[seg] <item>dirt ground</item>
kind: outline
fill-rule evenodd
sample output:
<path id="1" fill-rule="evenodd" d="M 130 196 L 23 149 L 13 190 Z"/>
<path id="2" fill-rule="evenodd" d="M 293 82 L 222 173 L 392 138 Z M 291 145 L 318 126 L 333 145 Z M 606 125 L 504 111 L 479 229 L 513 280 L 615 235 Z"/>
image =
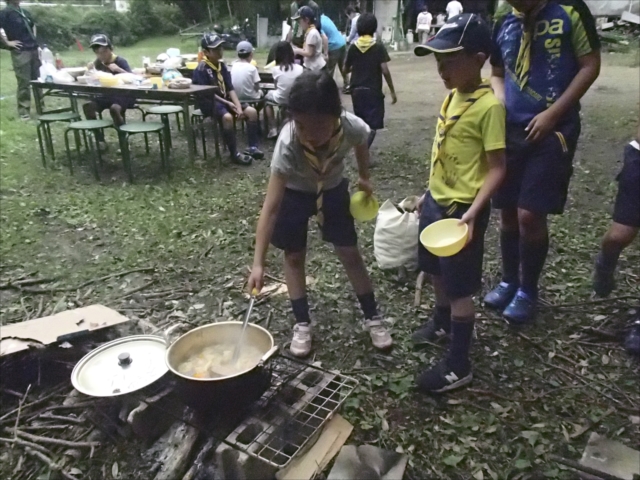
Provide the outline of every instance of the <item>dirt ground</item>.
<path id="1" fill-rule="evenodd" d="M 638 50 L 631 54 L 604 54 L 602 74 L 583 101 L 583 126 L 566 213 L 552 220 L 552 243 L 541 294 L 545 304 L 535 325 L 523 331 L 511 332 L 494 312 L 479 309 L 473 356 L 475 382 L 472 387 L 444 398 L 427 398 L 412 392 L 413 374 L 442 355 L 440 344 L 416 350 L 409 342 L 410 332 L 427 318 L 433 305 L 432 291 L 425 286 L 421 307 L 413 308 L 414 281 L 377 268 L 373 254 L 373 224 L 358 224 L 359 242 L 373 278 L 379 303 L 392 322 L 396 345 L 388 356 L 374 351 L 356 323 L 360 315 L 342 269 L 332 251 L 311 232 L 307 272 L 316 281 L 309 291 L 316 327 L 313 360 L 357 378 L 361 384 L 345 405 L 344 414 L 356 427 L 349 443 L 366 443 L 410 454 L 409 479 L 498 479 L 576 478 L 548 458 L 550 453 L 578 459 L 592 430 L 636 448 L 640 429 L 628 416 L 637 414 L 640 396 L 638 363 L 628 358 L 618 343 L 591 337 L 585 327 L 621 333 L 640 297 L 640 240 L 627 250 L 620 260 L 616 298 L 608 302 L 592 303 L 590 277 L 598 242 L 608 226 L 624 145 L 634 137 L 639 119 Z M 39 162 L 34 124 L 16 124 L 13 100 L 3 100 L 1 128 L 2 282 L 25 275 L 57 278 L 56 287 L 69 287 L 113 273 L 153 265 L 156 272 L 119 277 L 70 293 L 33 294 L 3 290 L 1 312 L 3 324 L 92 303 L 102 303 L 150 324 L 165 325 L 179 313 L 195 325 L 208 323 L 222 311 L 225 318 L 240 318 L 247 301 L 242 291 L 251 260 L 254 230 L 268 176 L 268 162 L 258 162 L 248 169 L 228 165 L 226 158 L 220 171 L 200 161 L 191 166 L 184 158 L 185 143 L 176 135 L 173 178 L 160 175 L 156 156 L 144 157 L 140 142 L 134 145 L 134 186 L 126 183 L 115 147 L 108 155 L 101 182 L 94 181 L 87 163 L 79 165 L 71 180 L 62 161 L 44 171 Z M 424 190 L 428 176 L 427 153 L 430 149 L 437 115 L 446 91 L 437 74 L 434 58 L 419 59 L 408 53 L 397 53 L 390 64 L 399 99 L 397 106 L 387 105 L 386 129 L 378 134 L 372 150 L 376 163 L 371 175 L 378 199 L 398 201 Z M 144 479 L 152 460 L 142 459 L 134 444 L 101 447 L 95 459 L 77 462 L 85 478 L 110 478 L 113 461 L 119 462 L 120 478 Z M 256 321 L 272 320 L 269 329 L 285 349 L 292 329 L 290 308 L 285 295 L 273 296 L 255 308 Z M 487 234 L 485 261 L 485 291 L 498 280 L 497 226 L 494 220 Z M 9 479 L 18 461 L 19 451 L 0 446 L 0 474 Z M 269 274 L 282 279 L 280 254 L 269 253 Z M 11 407 L 16 398 L 3 397 L 2 412 Z M 32 478 L 25 469 L 15 478 Z M 344 96 L 345 107 L 350 110 L 350 97 Z M 142 288 L 135 296 L 124 294 Z M 270 154 L 274 144 L 264 145 Z"/>

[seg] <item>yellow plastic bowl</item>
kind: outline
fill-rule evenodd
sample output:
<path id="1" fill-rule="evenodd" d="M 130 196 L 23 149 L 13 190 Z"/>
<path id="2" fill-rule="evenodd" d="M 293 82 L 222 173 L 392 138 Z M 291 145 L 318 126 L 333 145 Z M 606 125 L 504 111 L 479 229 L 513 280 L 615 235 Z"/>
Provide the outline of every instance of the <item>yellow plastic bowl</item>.
<path id="1" fill-rule="evenodd" d="M 351 197 L 350 208 L 351 215 L 357 220 L 361 222 L 366 222 L 374 219 L 377 215 L 379 208 L 379 203 L 373 196 L 367 197 L 366 193 L 362 191 L 358 191 Z"/>
<path id="2" fill-rule="evenodd" d="M 461 251 L 467 242 L 468 232 L 468 224 L 459 225 L 459 219 L 451 218 L 438 221 L 430 225 L 423 230 L 420 235 L 420 240 L 422 244 L 428 251 L 437 256 L 442 257 L 446 257 L 454 255 Z"/>
<path id="3" fill-rule="evenodd" d="M 116 86 L 120 84 L 120 80 L 117 77 L 113 76 L 110 77 L 106 76 L 100 76 L 99 79 L 101 86 L 106 87 L 112 87 Z"/>
<path id="4" fill-rule="evenodd" d="M 186 62 L 185 64 L 187 69 L 193 70 L 197 68 L 198 64 L 198 62 Z"/>

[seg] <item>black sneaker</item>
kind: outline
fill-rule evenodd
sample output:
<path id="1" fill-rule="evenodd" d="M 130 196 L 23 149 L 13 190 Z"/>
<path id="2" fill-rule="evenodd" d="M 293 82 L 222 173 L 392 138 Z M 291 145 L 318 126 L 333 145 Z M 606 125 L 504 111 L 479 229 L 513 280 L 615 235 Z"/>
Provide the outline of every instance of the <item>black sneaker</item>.
<path id="1" fill-rule="evenodd" d="M 431 318 L 414 332 L 411 337 L 411 341 L 415 344 L 420 344 L 428 342 L 437 342 L 446 338 L 451 334 L 451 322 L 449 318 L 447 321 L 439 320 L 437 322 L 435 318 Z"/>
<path id="2" fill-rule="evenodd" d="M 253 159 L 258 160 L 262 160 L 264 157 L 264 153 L 256 147 L 249 147 L 243 152 L 244 154 L 252 157 Z"/>
<path id="3" fill-rule="evenodd" d="M 445 358 L 429 370 L 424 371 L 417 377 L 416 382 L 418 390 L 424 393 L 442 393 L 457 389 L 467 385 L 472 381 L 473 377 L 470 365 L 468 361 L 466 366 L 462 368 L 451 368 L 449 360 Z"/>
<path id="4" fill-rule="evenodd" d="M 625 338 L 624 347 L 628 354 L 636 357 L 640 358 L 640 319 L 634 322 L 629 332 Z"/>
<path id="5" fill-rule="evenodd" d="M 252 164 L 253 160 L 254 159 L 250 156 L 245 154 L 241 154 L 239 153 L 234 157 L 231 158 L 232 162 L 236 163 L 236 164 L 244 166 L 248 166 Z"/>
<path id="6" fill-rule="evenodd" d="M 597 296 L 602 297 L 608 297 L 615 288 L 615 280 L 614 275 L 615 269 L 606 269 L 597 257 L 594 265 L 593 284 L 593 289 Z"/>
<path id="7" fill-rule="evenodd" d="M 514 297 L 518 289 L 518 284 L 511 284 L 504 282 L 502 282 L 484 297 L 484 304 L 491 308 L 502 310 L 507 307 Z"/>

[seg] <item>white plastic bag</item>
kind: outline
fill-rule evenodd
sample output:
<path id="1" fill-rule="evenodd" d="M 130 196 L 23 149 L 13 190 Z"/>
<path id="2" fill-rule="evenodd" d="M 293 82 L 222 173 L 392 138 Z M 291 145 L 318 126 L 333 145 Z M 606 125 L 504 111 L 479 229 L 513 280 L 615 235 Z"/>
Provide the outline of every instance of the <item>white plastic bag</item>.
<path id="1" fill-rule="evenodd" d="M 47 76 L 50 75 L 53 79 L 53 77 L 58 71 L 55 66 L 50 63 L 44 62 L 39 68 L 39 81 L 43 82 L 45 81 Z"/>
<path id="2" fill-rule="evenodd" d="M 380 269 L 388 269 L 404 267 L 410 270 L 416 270 L 418 261 L 419 214 L 415 211 L 418 197 L 410 197 L 401 202 L 398 207 L 388 200 L 383 203 L 378 213 L 374 235 L 374 254 Z"/>

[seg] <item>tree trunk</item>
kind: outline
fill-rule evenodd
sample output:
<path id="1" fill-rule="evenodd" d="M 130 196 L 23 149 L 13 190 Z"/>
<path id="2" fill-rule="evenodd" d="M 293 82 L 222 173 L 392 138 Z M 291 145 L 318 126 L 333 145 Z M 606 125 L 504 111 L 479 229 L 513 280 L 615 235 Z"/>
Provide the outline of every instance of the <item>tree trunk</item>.
<path id="1" fill-rule="evenodd" d="M 233 18 L 233 14 L 231 6 L 230 0 L 227 0 L 227 5 L 230 19 L 231 18 Z"/>

